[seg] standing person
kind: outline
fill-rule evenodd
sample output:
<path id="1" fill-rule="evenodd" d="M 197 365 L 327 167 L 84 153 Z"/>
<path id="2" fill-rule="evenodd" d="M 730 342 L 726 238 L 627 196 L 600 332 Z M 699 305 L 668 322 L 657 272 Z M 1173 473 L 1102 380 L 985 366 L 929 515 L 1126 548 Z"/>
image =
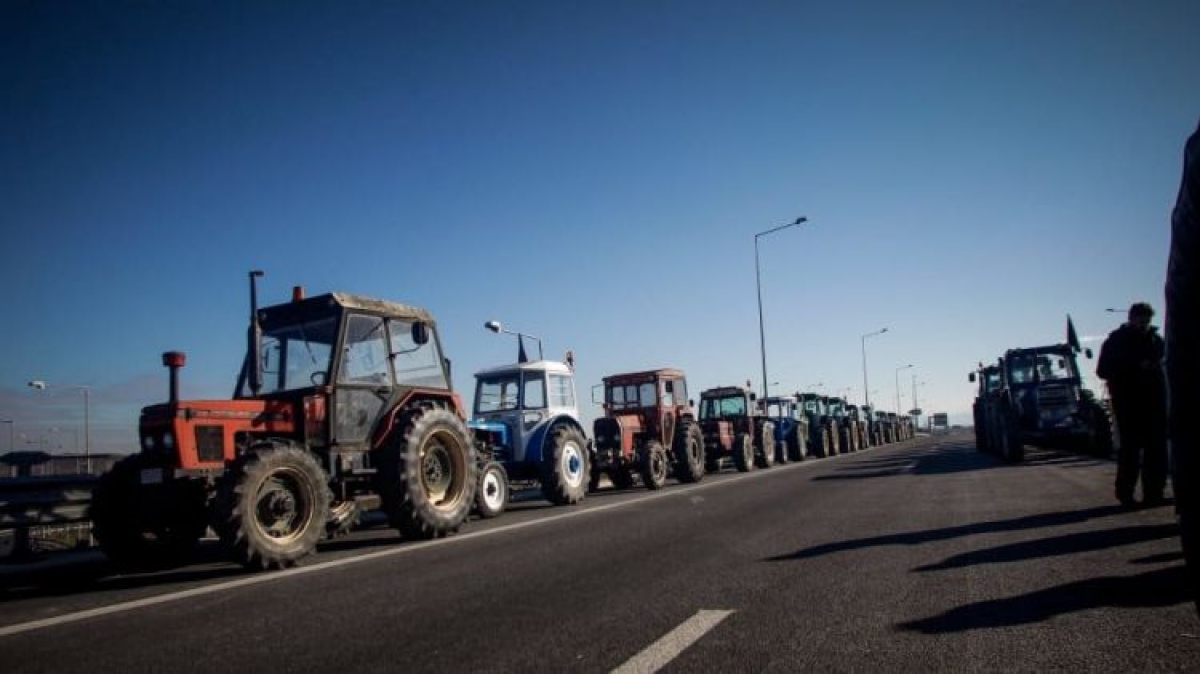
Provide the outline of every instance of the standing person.
<path id="1" fill-rule="evenodd" d="M 1193 596 L 1200 608 L 1200 472 L 1200 357 L 1200 251 L 1200 126 L 1185 145 L 1183 174 L 1176 205 L 1172 215 L 1172 234 L 1165 290 L 1166 306 L 1167 371 L 1170 393 L 1170 418 L 1169 431 L 1173 464 L 1173 484 L 1184 552 Z"/>
<path id="2" fill-rule="evenodd" d="M 1148 506 L 1162 505 L 1168 466 L 1166 442 L 1166 393 L 1163 366 L 1164 342 L 1150 323 L 1154 312 L 1149 304 L 1140 302 L 1130 306 L 1127 322 L 1111 333 L 1102 345 L 1097 374 L 1107 382 L 1120 436 L 1120 444 L 1115 490 L 1117 499 L 1125 506 L 1135 505 L 1134 491 L 1141 473 L 1143 503 Z"/>

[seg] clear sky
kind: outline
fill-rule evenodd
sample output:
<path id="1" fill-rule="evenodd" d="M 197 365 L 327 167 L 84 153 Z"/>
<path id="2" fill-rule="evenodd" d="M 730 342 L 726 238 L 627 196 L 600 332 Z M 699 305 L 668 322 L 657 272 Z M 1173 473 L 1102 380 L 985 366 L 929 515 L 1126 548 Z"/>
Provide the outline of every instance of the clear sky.
<path id="1" fill-rule="evenodd" d="M 1123 318 L 1104 310 L 1145 299 L 1161 309 L 1170 212 L 1178 187 L 1183 142 L 1200 117 L 1200 2 L 1172 1 L 720 2 L 8 2 L 0 4 L 0 269 L 7 300 L 0 356 L 0 418 L 14 420 L 18 448 L 73 449 L 82 421 L 81 394 L 70 389 L 30 390 L 27 380 L 91 387 L 92 451 L 134 451 L 138 408 L 167 397 L 161 351 L 187 351 L 183 396 L 228 398 L 243 356 L 249 268 L 264 269 L 263 303 L 283 302 L 297 283 L 313 294 L 338 290 L 421 305 L 436 315 L 458 389 L 471 398 L 473 371 L 513 360 L 514 340 L 483 330 L 489 318 L 542 337 L 549 357 L 576 352 L 581 399 L 605 374 L 663 366 L 684 368 L 693 390 L 761 379 L 753 235 L 805 215 L 810 221 L 760 240 L 768 377 L 778 393 L 816 385 L 862 400 L 861 335 L 889 327 L 866 343 L 872 397 L 894 408 L 897 369 L 907 410 L 915 373 L 920 406 L 967 423 L 973 390 L 966 373 L 1007 348 L 1062 341 L 1068 312 L 1084 337 L 1107 334 Z"/>

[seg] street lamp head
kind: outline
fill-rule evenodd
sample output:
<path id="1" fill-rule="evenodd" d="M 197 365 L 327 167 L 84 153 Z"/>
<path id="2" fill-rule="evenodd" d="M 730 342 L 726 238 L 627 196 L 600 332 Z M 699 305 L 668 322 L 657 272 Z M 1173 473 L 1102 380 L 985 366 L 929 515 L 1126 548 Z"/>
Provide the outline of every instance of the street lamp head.
<path id="1" fill-rule="evenodd" d="M 42 380 L 33 380 L 29 381 L 27 385 L 32 388 L 38 390 L 45 390 L 47 387 L 47 383 Z"/>
<path id="2" fill-rule="evenodd" d="M 503 328 L 502 324 L 498 321 L 493 320 L 485 323 L 485 328 L 497 334 L 501 332 Z"/>
<path id="3" fill-rule="evenodd" d="M 888 328 L 887 327 L 883 327 L 880 331 L 881 335 L 882 333 L 886 333 L 888 330 Z"/>
<path id="4" fill-rule="evenodd" d="M 793 224 L 795 225 L 799 225 L 805 223 L 808 219 L 804 216 L 802 216 L 797 218 Z"/>

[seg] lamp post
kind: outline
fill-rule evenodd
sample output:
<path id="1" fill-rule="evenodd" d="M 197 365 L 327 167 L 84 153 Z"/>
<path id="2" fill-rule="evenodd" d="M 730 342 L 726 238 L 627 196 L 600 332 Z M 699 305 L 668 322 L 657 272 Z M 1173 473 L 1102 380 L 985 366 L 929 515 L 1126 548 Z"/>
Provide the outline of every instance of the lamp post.
<path id="1" fill-rule="evenodd" d="M 762 378 L 763 388 L 762 395 L 765 399 L 768 395 L 768 385 L 765 346 L 765 337 L 761 288 L 761 279 L 759 255 L 759 238 L 787 228 L 801 225 L 807 221 L 806 217 L 801 216 L 791 223 L 776 227 L 766 231 L 755 234 L 754 242 L 755 246 L 755 265 L 759 320 L 760 334 L 760 344 L 762 367 Z"/>
<path id="2" fill-rule="evenodd" d="M 76 390 L 82 391 L 84 404 L 84 449 L 87 473 L 92 473 L 92 466 L 90 452 L 90 387 L 82 385 L 70 384 L 50 384 L 43 380 L 32 380 L 28 382 L 28 386 L 36 390 L 45 390 L 51 388 L 58 388 Z"/>
<path id="3" fill-rule="evenodd" d="M 900 397 L 899 380 L 898 376 L 900 371 L 913 367 L 912 363 L 904 366 L 896 368 L 895 372 L 896 384 L 896 412 L 898 415 L 902 413 L 901 410 Z"/>
<path id="4" fill-rule="evenodd" d="M 484 327 L 493 332 L 498 334 L 502 333 L 517 336 L 519 341 L 519 360 L 524 361 L 524 356 L 523 339 L 527 337 L 537 342 L 539 349 L 539 360 L 543 360 L 542 342 L 540 338 L 536 336 L 515 331 L 505 330 L 501 322 L 493 320 L 487 322 Z"/>
<path id="5" fill-rule="evenodd" d="M 865 334 L 861 336 L 862 350 L 862 363 L 864 383 L 864 407 L 870 407 L 869 394 L 869 389 L 867 371 L 866 358 L 865 343 L 868 338 L 882 334 L 887 332 L 888 328 L 885 327 L 880 330 L 870 333 Z"/>
<path id="6" fill-rule="evenodd" d="M 2 419 L 0 423 L 4 423 L 9 425 L 10 431 L 10 451 L 15 451 L 15 420 L 9 419 Z"/>

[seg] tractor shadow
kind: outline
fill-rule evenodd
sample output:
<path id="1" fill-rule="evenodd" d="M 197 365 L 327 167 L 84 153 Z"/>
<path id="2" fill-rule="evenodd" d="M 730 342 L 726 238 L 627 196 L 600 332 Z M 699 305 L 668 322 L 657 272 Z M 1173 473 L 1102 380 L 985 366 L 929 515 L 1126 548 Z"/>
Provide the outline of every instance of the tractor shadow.
<path id="1" fill-rule="evenodd" d="M 1187 589 L 1186 571 L 1184 565 L 1176 565 L 1131 576 L 1109 576 L 1072 582 L 1017 596 L 977 602 L 952 609 L 936 616 L 902 623 L 897 626 L 898 630 L 930 634 L 960 633 L 972 630 L 1007 627 L 1042 622 L 1063 614 L 1105 608 L 1160 608 L 1191 602 Z"/>
<path id="2" fill-rule="evenodd" d="M 795 561 L 815 558 L 836 553 L 894 545 L 911 546 L 987 533 L 1020 531 L 1078 523 L 1129 512 L 1121 506 L 1115 504 L 1086 509 L 1038 514 L 1006 520 L 973 523 L 959 526 L 870 537 L 827 543 L 763 559 L 771 562 Z"/>

